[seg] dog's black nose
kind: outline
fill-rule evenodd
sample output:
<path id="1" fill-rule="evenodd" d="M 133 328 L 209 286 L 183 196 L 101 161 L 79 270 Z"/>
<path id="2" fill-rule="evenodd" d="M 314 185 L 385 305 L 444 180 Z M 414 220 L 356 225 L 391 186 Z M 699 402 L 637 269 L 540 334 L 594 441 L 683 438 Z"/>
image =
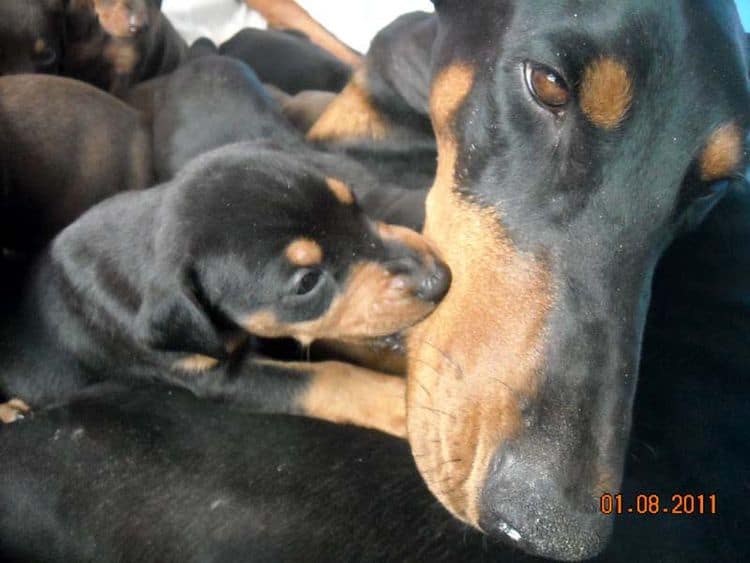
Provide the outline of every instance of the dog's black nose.
<path id="1" fill-rule="evenodd" d="M 452 279 L 451 273 L 448 267 L 443 263 L 435 259 L 434 264 L 431 268 L 424 268 L 421 273 L 422 278 L 416 287 L 415 294 L 421 300 L 437 304 L 445 297 L 450 287 Z"/>

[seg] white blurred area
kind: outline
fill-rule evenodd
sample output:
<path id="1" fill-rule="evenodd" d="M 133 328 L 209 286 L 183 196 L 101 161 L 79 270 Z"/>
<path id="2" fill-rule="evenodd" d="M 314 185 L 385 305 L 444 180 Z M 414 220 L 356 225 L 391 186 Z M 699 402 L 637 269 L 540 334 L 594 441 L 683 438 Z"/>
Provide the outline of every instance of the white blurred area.
<path id="1" fill-rule="evenodd" d="M 305 8 L 311 15 L 347 44 L 362 52 L 366 52 L 370 42 L 376 33 L 401 14 L 417 10 L 432 11 L 432 3 L 428 0 L 298 0 L 299 4 Z M 243 27 L 265 27 L 265 22 L 256 14 L 247 8 L 244 2 L 236 0 L 163 0 L 163 10 L 189 43 L 200 37 L 207 36 L 218 44 L 223 42 Z"/>

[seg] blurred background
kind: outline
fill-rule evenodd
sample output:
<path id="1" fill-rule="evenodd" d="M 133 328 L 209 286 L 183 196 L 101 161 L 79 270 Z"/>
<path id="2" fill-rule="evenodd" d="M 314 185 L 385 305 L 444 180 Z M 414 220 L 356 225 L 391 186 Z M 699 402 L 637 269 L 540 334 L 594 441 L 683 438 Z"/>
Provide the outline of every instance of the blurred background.
<path id="1" fill-rule="evenodd" d="M 363 53 L 367 51 L 370 41 L 375 34 L 399 15 L 416 10 L 432 11 L 432 3 L 428 0 L 298 0 L 299 4 L 305 8 L 311 15 L 346 43 Z M 218 43 L 225 41 L 237 31 L 245 27 L 265 27 L 263 20 L 247 8 L 242 0 L 164 0 L 163 9 L 170 19 L 190 43 L 203 35 L 209 37 Z"/>
<path id="2" fill-rule="evenodd" d="M 375 34 L 399 15 L 410 11 L 419 10 L 432 11 L 432 3 L 428 0 L 298 0 L 308 12 L 347 44 L 362 52 L 366 52 L 370 41 Z M 220 43 L 232 36 L 237 31 L 245 27 L 265 27 L 263 20 L 247 8 L 242 0 L 163 0 L 164 10 L 189 42 L 202 36 L 207 36 Z M 750 29 L 750 0 L 735 0 L 746 29 Z"/>

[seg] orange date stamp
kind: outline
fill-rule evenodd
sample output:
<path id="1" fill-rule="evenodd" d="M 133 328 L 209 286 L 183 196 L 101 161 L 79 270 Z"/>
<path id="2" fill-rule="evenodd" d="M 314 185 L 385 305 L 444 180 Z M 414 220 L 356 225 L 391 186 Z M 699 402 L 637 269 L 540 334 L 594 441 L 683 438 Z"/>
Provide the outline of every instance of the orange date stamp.
<path id="1" fill-rule="evenodd" d="M 716 494 L 701 494 L 679 493 L 669 496 L 664 496 L 656 494 L 636 494 L 631 500 L 620 494 L 601 494 L 599 508 L 601 513 L 607 515 L 621 515 L 625 514 L 642 515 L 666 515 L 687 516 L 716 515 L 718 511 L 718 499 Z"/>

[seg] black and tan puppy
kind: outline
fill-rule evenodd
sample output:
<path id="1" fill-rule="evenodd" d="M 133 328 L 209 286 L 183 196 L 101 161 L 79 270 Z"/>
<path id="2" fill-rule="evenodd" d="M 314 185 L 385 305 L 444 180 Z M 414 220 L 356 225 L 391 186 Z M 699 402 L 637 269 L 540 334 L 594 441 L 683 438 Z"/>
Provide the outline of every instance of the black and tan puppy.
<path id="1" fill-rule="evenodd" d="M 291 337 L 305 345 L 322 338 L 351 340 L 388 335 L 405 329 L 429 314 L 447 292 L 451 275 L 422 238 L 411 230 L 372 222 L 357 208 L 351 191 L 337 179 L 326 179 L 281 153 L 268 151 L 255 154 L 242 144 L 229 146 L 195 160 L 171 183 L 144 192 L 123 194 L 98 205 L 60 235 L 41 259 L 15 321 L 8 322 L 1 341 L 0 389 L 6 398 L 17 398 L 33 408 L 66 400 L 92 384 L 113 377 L 127 381 L 162 381 L 192 390 L 197 395 L 259 410 L 297 413 L 377 428 L 398 435 L 404 435 L 404 380 L 339 363 L 278 363 L 258 356 L 255 337 Z M 23 411 L 25 406 L 17 402 L 6 406 Z"/>
<path id="2" fill-rule="evenodd" d="M 239 60 L 217 55 L 206 55 L 193 58 L 171 74 L 148 81 L 133 89 L 124 99 L 131 105 L 140 110 L 151 124 L 154 144 L 153 150 L 156 176 L 159 181 L 169 180 L 188 162 L 199 155 L 222 146 L 243 141 L 259 140 L 272 142 L 280 147 L 298 147 L 304 143 L 302 136 L 289 124 L 252 69 Z"/>
<path id="3" fill-rule="evenodd" d="M 1 0 L 0 5 L 0 75 L 28 73 L 57 73 L 59 69 L 62 46 L 65 11 L 65 4 L 63 0 Z"/>
<path id="4" fill-rule="evenodd" d="M 62 70 L 65 75 L 87 82 L 118 95 L 122 95 L 135 84 L 173 71 L 186 57 L 188 46 L 160 9 L 162 2 L 155 0 L 70 0 L 67 10 L 66 49 Z"/>
<path id="5" fill-rule="evenodd" d="M 138 112 L 95 88 L 77 81 L 53 76 L 24 75 L 0 77 L 0 247 L 20 251 L 39 249 L 57 233 L 93 205 L 115 193 L 148 187 L 152 179 L 150 137 L 144 122 Z"/>
<path id="6" fill-rule="evenodd" d="M 219 47 L 220 53 L 241 60 L 253 68 L 263 82 L 271 84 L 289 94 L 294 94 L 307 90 L 318 90 L 336 92 L 341 91 L 349 80 L 352 71 L 351 67 L 311 42 L 303 35 L 294 32 L 254 29 L 243 29 Z"/>

